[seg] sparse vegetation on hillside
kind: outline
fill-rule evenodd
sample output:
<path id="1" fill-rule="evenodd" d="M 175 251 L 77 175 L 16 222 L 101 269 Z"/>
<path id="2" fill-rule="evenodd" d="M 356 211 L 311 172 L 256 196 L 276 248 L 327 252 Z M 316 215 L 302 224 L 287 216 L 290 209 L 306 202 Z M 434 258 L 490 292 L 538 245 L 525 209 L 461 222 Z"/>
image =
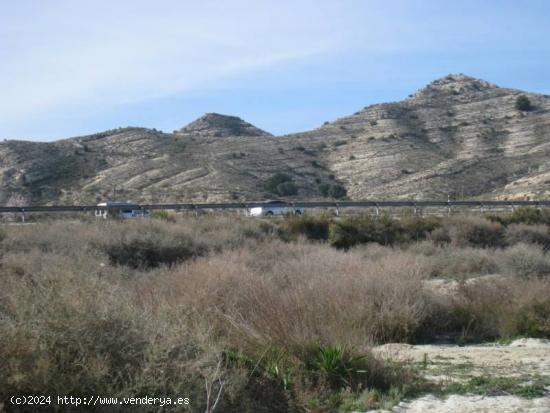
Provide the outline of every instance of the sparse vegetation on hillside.
<path id="1" fill-rule="evenodd" d="M 293 180 L 289 175 L 282 173 L 277 173 L 270 177 L 264 184 L 264 189 L 269 192 L 281 196 L 290 196 L 298 194 L 298 189 Z"/>
<path id="2" fill-rule="evenodd" d="M 476 199 L 503 199 L 546 198 L 550 195 L 543 170 L 532 167 L 546 162 L 545 136 L 535 125 L 546 125 L 549 119 L 550 99 L 542 95 L 533 95 L 495 86 L 464 75 L 455 75 L 437 80 L 406 101 L 368 106 L 356 116 L 344 117 L 324 127 L 276 138 L 239 118 L 217 114 L 208 114 L 171 134 L 144 128 L 121 128 L 83 137 L 47 143 L 16 141 L 0 142 L 3 171 L 0 181 L 0 197 L 5 203 L 10 193 L 22 193 L 34 204 L 86 204 L 113 197 L 113 188 L 125 188 L 124 199 L 142 203 L 165 202 L 230 202 L 233 188 L 239 188 L 239 199 L 249 201 L 269 196 L 298 196 L 305 200 L 318 196 L 317 188 L 310 185 L 314 176 L 334 174 L 354 200 L 404 198 L 414 193 L 420 199 L 435 199 L 455 188 Z M 264 180 L 277 171 L 291 175 L 294 181 L 265 192 Z M 504 152 L 499 143 L 505 135 L 507 142 L 523 142 L 522 146 L 512 145 Z M 442 153 L 453 167 L 441 161 Z M 505 175 L 509 177 L 505 186 L 502 180 Z M 419 186 L 419 178 L 426 181 Z M 519 110 L 514 107 L 517 98 Z"/>
<path id="3" fill-rule="evenodd" d="M 517 110 L 524 111 L 528 111 L 532 110 L 532 105 L 528 97 L 524 95 L 521 95 L 516 98 L 515 103 L 515 107 Z"/>
<path id="4" fill-rule="evenodd" d="M 343 185 L 339 184 L 330 184 L 324 183 L 319 185 L 318 189 L 322 196 L 327 197 L 338 199 L 344 198 L 347 194 L 347 191 Z"/>

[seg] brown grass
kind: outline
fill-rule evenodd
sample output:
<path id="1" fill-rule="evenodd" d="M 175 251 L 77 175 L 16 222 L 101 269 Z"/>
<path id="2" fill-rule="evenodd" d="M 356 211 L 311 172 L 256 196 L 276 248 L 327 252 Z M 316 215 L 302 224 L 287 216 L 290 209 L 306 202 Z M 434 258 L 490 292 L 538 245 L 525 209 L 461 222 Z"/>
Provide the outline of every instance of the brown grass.
<path id="1" fill-rule="evenodd" d="M 416 219 L 402 225 L 385 223 L 395 238 L 405 240 L 394 247 L 373 244 L 359 245 L 347 250 L 335 249 L 314 234 L 314 243 L 306 239 L 308 232 L 327 229 L 328 216 L 307 222 L 247 220 L 238 217 L 224 216 L 127 222 L 40 223 L 36 225 L 5 227 L 6 238 L 0 242 L 0 396 L 36 393 L 134 395 L 187 394 L 195 401 L 191 411 L 206 411 L 206 382 L 215 395 L 223 381 L 223 395 L 217 411 L 302 411 L 312 398 L 326 401 L 350 382 L 356 392 L 368 386 L 386 391 L 390 386 L 401 386 L 411 375 L 395 368 L 375 359 L 368 350 L 372 344 L 396 341 L 407 342 L 429 341 L 440 335 L 451 335 L 464 342 L 524 336 L 549 337 L 550 258 L 538 241 L 544 234 L 540 228 L 509 226 L 506 233 L 508 248 L 495 248 L 495 235 L 501 228 L 476 221 L 457 236 L 457 220 L 423 224 Z M 187 252 L 173 260 L 158 260 L 155 265 L 138 265 L 111 259 L 112 247 L 127 245 L 126 254 L 132 258 L 134 240 L 149 240 L 147 251 L 162 251 L 184 245 Z M 452 297 L 438 293 L 426 282 L 436 277 L 460 281 Z M 419 241 L 440 229 L 449 231 L 451 242 Z M 481 242 L 478 236 L 488 230 L 489 241 Z M 333 366 L 327 360 L 328 354 L 340 358 Z M 355 372 L 363 369 L 369 370 L 365 377 Z M 380 231 L 381 224 L 365 223 Z"/>
<path id="2" fill-rule="evenodd" d="M 213 312 L 221 325 L 231 324 L 239 333 L 237 340 L 248 339 L 261 342 L 300 343 L 316 340 L 329 344 L 343 344 L 363 347 L 372 342 L 411 339 L 414 335 L 419 320 L 423 318 L 427 304 L 420 281 L 423 275 L 413 256 L 404 255 L 397 259 L 386 257 L 366 267 L 361 251 L 341 252 L 326 246 L 274 242 L 260 246 L 253 252 L 246 250 L 231 251 L 208 259 L 200 259 L 165 276 L 169 278 L 160 283 L 151 280 L 151 287 L 170 286 L 168 290 L 154 293 L 166 295 L 172 303 L 185 305 L 203 312 Z"/>

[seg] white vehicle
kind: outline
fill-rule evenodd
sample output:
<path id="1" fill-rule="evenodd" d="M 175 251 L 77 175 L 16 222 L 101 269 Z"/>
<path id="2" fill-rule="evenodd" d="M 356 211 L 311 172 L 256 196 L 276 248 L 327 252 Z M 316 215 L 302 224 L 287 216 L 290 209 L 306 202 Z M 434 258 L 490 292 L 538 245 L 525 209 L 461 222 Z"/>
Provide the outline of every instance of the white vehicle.
<path id="1" fill-rule="evenodd" d="M 278 200 L 272 200 L 266 201 L 263 205 L 252 207 L 247 209 L 247 216 L 269 216 L 291 214 L 302 215 L 305 209 L 300 207 L 295 207 L 288 203 L 284 201 Z"/>
<path id="2" fill-rule="evenodd" d="M 108 209 L 99 209 L 95 211 L 95 217 L 102 218 L 106 219 L 110 214 L 116 217 L 117 216 L 122 219 L 143 218 L 150 218 L 150 210 L 141 208 L 139 205 L 128 202 L 104 202 L 96 205 L 99 207 L 103 207 Z"/>

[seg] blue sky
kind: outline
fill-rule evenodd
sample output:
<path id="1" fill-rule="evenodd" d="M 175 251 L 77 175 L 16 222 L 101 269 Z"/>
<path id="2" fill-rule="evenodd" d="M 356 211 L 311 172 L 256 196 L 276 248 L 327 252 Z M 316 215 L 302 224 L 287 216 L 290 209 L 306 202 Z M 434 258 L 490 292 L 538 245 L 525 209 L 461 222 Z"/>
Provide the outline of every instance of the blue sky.
<path id="1" fill-rule="evenodd" d="M 0 5 L 0 138 L 46 140 L 82 135 L 121 126 L 142 126 L 171 131 L 210 111 L 236 115 L 277 135 L 309 129 L 373 103 L 400 100 L 432 80 L 450 73 L 463 73 L 488 80 L 499 85 L 550 94 L 550 2 L 543 0 L 508 1 L 482 0 L 468 1 L 392 0 L 200 0 L 116 0 L 1 0 Z"/>

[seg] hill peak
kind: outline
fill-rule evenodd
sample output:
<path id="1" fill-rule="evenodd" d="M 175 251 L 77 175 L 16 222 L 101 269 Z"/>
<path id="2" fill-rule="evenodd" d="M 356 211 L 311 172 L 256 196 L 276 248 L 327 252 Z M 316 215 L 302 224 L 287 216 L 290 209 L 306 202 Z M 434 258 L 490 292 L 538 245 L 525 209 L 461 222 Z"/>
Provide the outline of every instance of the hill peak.
<path id="1" fill-rule="evenodd" d="M 497 87 L 497 86 L 487 81 L 460 73 L 458 74 L 449 74 L 445 76 L 435 80 L 430 83 L 433 86 L 441 86 L 449 84 L 476 84 L 483 87 L 488 88 L 493 88 Z"/>
<path id="2" fill-rule="evenodd" d="M 272 136 L 267 132 L 262 130 L 236 116 L 225 115 L 217 113 L 207 113 L 177 131 L 178 134 L 189 134 L 215 136 L 219 137 L 236 136 Z"/>
<path id="3" fill-rule="evenodd" d="M 496 85 L 487 81 L 462 74 L 450 74 L 433 81 L 418 91 L 413 97 L 434 97 L 434 95 L 454 95 L 466 92 L 479 92 L 499 88 Z"/>

